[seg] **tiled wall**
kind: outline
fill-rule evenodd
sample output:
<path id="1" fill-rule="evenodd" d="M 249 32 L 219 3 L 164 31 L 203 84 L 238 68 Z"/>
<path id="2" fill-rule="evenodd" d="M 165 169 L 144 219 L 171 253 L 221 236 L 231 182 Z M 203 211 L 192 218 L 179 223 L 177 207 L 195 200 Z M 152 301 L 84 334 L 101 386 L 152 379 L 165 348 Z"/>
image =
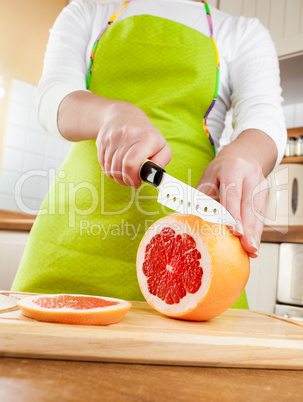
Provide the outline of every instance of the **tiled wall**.
<path id="1" fill-rule="evenodd" d="M 2 167 L 0 171 L 0 209 L 19 211 L 36 214 L 48 190 L 49 184 L 49 178 L 53 177 L 53 171 L 48 169 L 58 169 L 70 147 L 70 143 L 53 137 L 44 131 L 39 125 L 37 118 L 36 91 L 36 86 L 14 79 L 12 84 L 4 143 Z M 16 184 L 24 182 L 21 189 L 21 194 L 16 194 Z M 34 170 L 38 170 L 41 172 L 35 175 Z M 23 176 L 26 172 L 27 176 Z"/>

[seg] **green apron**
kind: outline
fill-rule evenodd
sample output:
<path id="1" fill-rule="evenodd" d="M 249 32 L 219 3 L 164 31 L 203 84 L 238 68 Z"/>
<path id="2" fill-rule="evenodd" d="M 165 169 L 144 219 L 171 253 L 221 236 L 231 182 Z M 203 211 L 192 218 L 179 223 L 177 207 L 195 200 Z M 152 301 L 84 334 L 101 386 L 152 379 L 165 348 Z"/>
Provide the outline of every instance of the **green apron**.
<path id="1" fill-rule="evenodd" d="M 47 293 L 74 293 L 115 297 L 130 300 L 144 300 L 136 279 L 136 254 L 140 240 L 150 225 L 165 214 L 157 202 L 157 190 L 145 183 L 137 190 L 119 185 L 103 173 L 98 162 L 95 141 L 84 141 L 73 145 L 54 182 L 32 229 L 26 249 L 11 290 Z M 216 53 L 212 39 L 185 25 L 161 18 L 148 15 L 141 15 L 128 18 L 110 25 L 101 38 L 96 48 L 92 75 L 89 90 L 101 96 L 129 102 L 141 108 L 165 137 L 171 148 L 173 157 L 166 169 L 168 173 L 195 187 L 198 183 L 205 168 L 214 157 L 213 149 L 202 124 L 205 115 L 213 99 L 216 88 Z M 234 307 L 247 308 L 245 292 Z"/>

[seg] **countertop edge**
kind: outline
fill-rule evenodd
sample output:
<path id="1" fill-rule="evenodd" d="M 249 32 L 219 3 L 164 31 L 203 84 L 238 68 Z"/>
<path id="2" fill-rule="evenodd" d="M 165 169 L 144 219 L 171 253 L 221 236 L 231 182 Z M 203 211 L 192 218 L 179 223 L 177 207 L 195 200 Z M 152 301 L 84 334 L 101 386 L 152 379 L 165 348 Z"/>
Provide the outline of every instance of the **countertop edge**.
<path id="1" fill-rule="evenodd" d="M 279 226 L 273 227 L 265 226 L 261 238 L 261 242 L 280 243 L 303 243 L 303 226 L 299 225 L 294 226 Z"/>
<path id="2" fill-rule="evenodd" d="M 273 227 L 265 226 L 263 231 L 261 240 L 262 242 L 279 243 L 303 243 L 303 226 L 279 226 Z M 0 230 L 30 231 L 34 223 L 36 216 L 18 212 L 2 210 L 0 210 Z"/>
<path id="3" fill-rule="evenodd" d="M 13 230 L 26 231 L 30 231 L 33 225 L 36 218 L 36 216 L 18 212 L 4 210 L 0 210 L 0 230 Z"/>

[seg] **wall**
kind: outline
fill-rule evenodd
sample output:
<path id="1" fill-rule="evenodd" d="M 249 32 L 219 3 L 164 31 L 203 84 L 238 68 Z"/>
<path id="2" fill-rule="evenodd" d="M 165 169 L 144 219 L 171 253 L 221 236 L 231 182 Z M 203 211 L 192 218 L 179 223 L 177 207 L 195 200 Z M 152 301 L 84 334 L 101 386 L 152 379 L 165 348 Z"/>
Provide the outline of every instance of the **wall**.
<path id="1" fill-rule="evenodd" d="M 0 178 L 0 209 L 18 211 L 33 214 L 37 214 L 43 200 L 47 193 L 56 172 L 63 160 L 71 145 L 69 142 L 56 138 L 50 135 L 43 130 L 38 123 L 36 105 L 36 94 L 37 86 L 14 78 L 12 84 L 5 131 L 2 167 Z"/>
<path id="2" fill-rule="evenodd" d="M 0 209 L 21 210 L 16 204 L 15 189 L 16 183 L 24 171 L 42 170 L 44 175 L 29 178 L 23 186 L 22 197 L 29 213 L 34 213 L 39 207 L 47 191 L 50 180 L 50 169 L 57 169 L 60 164 L 70 145 L 50 136 L 40 128 L 36 118 L 35 99 L 36 86 L 40 78 L 43 64 L 43 58 L 49 34 L 49 30 L 58 14 L 69 1 L 65 0 L 0 0 L 2 22 L 0 26 L 0 46 L 1 50 L 0 73 L 0 84 L 6 91 L 5 97 L 0 100 Z M 284 103 L 284 110 L 287 128 L 303 126 L 303 55 L 293 58 L 280 61 Z M 227 119 L 227 128 L 222 138 L 221 145 L 228 144 L 231 129 L 231 115 Z M 218 0 L 211 0 L 209 4 L 216 5 Z M 104 3 L 110 0 L 97 0 Z"/>
<path id="3" fill-rule="evenodd" d="M 38 83 L 42 73 L 44 55 L 49 35 L 49 31 L 61 10 L 68 4 L 68 0 L 0 0 L 1 19 L 0 30 L 0 46 L 1 52 L 0 73 L 0 209 L 19 210 L 12 201 L 15 183 L 23 169 L 34 168 L 43 168 L 50 159 L 42 161 L 53 139 L 48 139 L 39 126 L 36 117 L 35 88 Z M 35 191 L 28 190 L 32 200 L 27 200 L 30 206 L 37 206 L 42 198 L 39 185 Z M 43 145 L 37 154 L 38 144 Z M 56 166 L 53 159 L 51 165 Z M 31 202 L 34 198 L 39 201 Z"/>
<path id="4" fill-rule="evenodd" d="M 0 47 L 1 51 L 0 72 L 0 85 L 6 92 L 5 96 L 0 100 L 0 167 L 1 165 L 1 159 L 7 110 L 9 101 L 9 96 L 13 78 L 23 80 L 32 84 L 37 85 L 42 73 L 43 60 L 50 29 L 61 10 L 68 4 L 68 0 L 0 0 L 1 19 L 0 30 Z"/>

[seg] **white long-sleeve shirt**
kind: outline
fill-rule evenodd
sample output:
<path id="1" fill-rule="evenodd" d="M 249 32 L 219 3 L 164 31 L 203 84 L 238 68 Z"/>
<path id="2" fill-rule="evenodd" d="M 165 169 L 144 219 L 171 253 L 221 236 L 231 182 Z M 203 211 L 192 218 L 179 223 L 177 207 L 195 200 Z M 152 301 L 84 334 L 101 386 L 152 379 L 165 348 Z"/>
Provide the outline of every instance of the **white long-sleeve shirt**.
<path id="1" fill-rule="evenodd" d="M 233 108 L 233 132 L 230 139 L 233 140 L 242 132 L 248 129 L 258 129 L 264 132 L 274 140 L 278 150 L 276 165 L 282 160 L 286 142 L 286 131 L 283 113 L 278 60 L 274 44 L 268 32 L 257 19 L 249 19 L 242 17 L 232 17 L 210 6 L 214 29 L 214 37 L 220 57 L 220 78 L 218 99 L 207 120 L 207 125 L 217 147 L 223 132 L 226 112 Z M 40 81 L 38 91 L 39 122 L 48 132 L 61 137 L 57 124 L 57 114 L 59 106 L 64 97 L 75 91 L 86 89 L 86 78 L 91 50 L 95 40 L 110 18 L 123 5 L 123 0 L 110 3 L 87 2 L 82 0 L 74 0 L 62 11 L 50 32 L 50 36 L 45 57 L 43 75 Z M 136 15 L 147 14 L 169 19 L 186 25 L 208 36 L 210 32 L 203 3 L 186 0 L 133 0 L 118 16 L 117 21 Z"/>

